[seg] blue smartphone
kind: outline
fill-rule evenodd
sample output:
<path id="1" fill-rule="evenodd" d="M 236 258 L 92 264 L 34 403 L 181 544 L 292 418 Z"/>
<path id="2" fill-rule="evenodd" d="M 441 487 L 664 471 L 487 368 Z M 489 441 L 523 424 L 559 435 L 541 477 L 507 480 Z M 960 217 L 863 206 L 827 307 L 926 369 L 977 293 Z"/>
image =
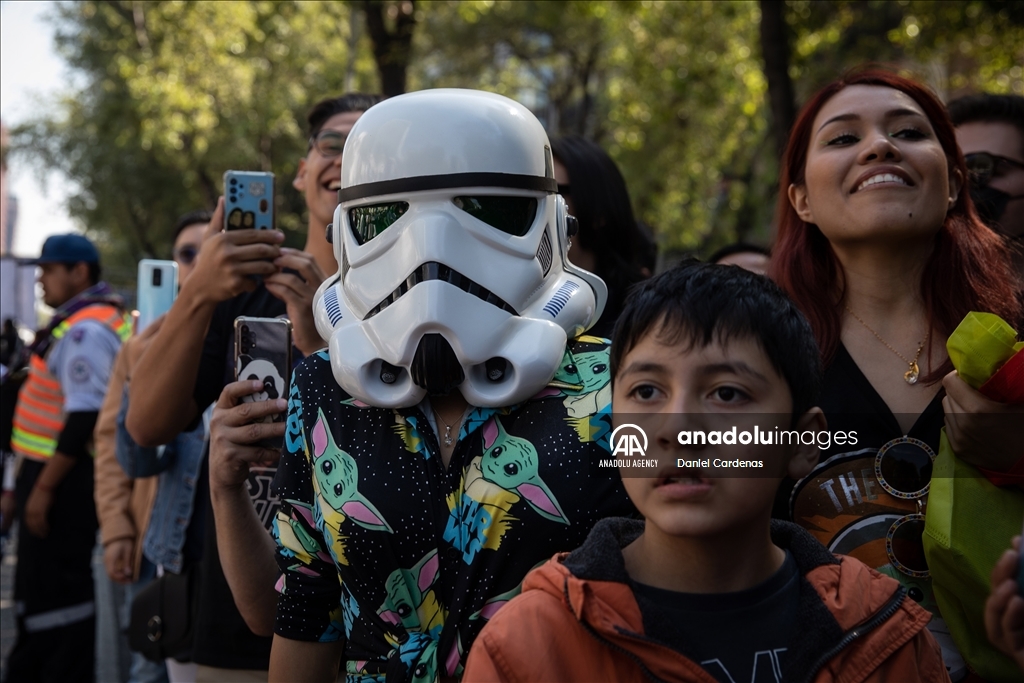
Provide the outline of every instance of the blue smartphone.
<path id="1" fill-rule="evenodd" d="M 178 266 L 174 261 L 145 259 L 138 263 L 137 305 L 139 315 L 136 332 L 140 333 L 154 321 L 168 312 L 176 298 L 178 290 Z"/>
<path id="2" fill-rule="evenodd" d="M 256 229 L 269 230 L 274 228 L 274 174 L 267 172 L 253 172 L 229 170 L 224 175 L 225 213 L 224 230 Z"/>

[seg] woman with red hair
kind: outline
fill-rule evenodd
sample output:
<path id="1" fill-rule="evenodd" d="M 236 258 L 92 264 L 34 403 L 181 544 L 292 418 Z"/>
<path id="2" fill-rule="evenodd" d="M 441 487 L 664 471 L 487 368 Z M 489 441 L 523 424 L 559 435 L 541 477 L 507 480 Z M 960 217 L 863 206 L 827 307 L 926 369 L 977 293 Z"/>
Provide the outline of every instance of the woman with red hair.
<path id="1" fill-rule="evenodd" d="M 807 103 L 795 124 L 781 168 L 777 239 L 769 274 L 790 294 L 810 320 L 823 354 L 826 370 L 821 403 L 831 430 L 855 431 L 857 439 L 824 450 L 817 470 L 793 487 L 788 513 L 834 552 L 851 555 L 902 582 L 911 597 L 936 614 L 930 626 L 940 643 L 953 681 L 964 679 L 968 672 L 937 611 L 921 543 L 931 468 L 944 422 L 955 453 L 974 464 L 1005 472 L 1020 458 L 1019 427 L 1012 419 L 985 421 L 986 413 L 1024 415 L 1024 409 L 990 402 L 957 377 L 946 352 L 946 339 L 969 311 L 992 311 L 1016 326 L 1022 319 L 1016 281 L 1002 241 L 979 220 L 966 188 L 967 170 L 942 102 L 923 85 L 889 72 L 870 70 L 852 73 L 822 89 Z"/>

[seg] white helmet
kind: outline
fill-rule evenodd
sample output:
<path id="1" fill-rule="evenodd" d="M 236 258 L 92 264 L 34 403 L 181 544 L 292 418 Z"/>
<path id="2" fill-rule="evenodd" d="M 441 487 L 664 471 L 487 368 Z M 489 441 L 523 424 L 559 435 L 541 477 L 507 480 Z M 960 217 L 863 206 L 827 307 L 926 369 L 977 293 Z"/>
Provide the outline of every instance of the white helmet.
<path id="1" fill-rule="evenodd" d="M 549 141 L 539 121 L 524 106 L 499 95 L 473 90 L 435 89 L 402 95 L 375 105 L 360 117 L 349 135 L 344 150 L 339 205 L 328 233 L 340 270 L 320 286 L 313 303 L 318 332 L 328 341 L 335 380 L 354 398 L 377 407 L 406 407 L 418 404 L 426 394 L 445 394 L 457 387 L 470 404 L 485 407 L 508 406 L 529 398 L 550 381 L 562 357 L 567 339 L 581 333 L 599 319 L 608 293 L 599 277 L 569 264 L 566 255 L 576 223 L 556 190 Z"/>

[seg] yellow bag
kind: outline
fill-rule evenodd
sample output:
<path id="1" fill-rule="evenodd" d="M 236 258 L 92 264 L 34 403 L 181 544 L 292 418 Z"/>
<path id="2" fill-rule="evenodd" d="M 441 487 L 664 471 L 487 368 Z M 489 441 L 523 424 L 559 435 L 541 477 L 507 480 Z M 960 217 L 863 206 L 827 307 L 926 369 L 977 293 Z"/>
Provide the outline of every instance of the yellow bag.
<path id="1" fill-rule="evenodd" d="M 978 675 L 993 683 L 1020 683 L 1021 672 L 1012 659 L 997 650 L 987 639 L 983 618 L 984 604 L 991 590 L 990 579 L 992 569 L 1014 535 L 1020 533 L 1024 512 L 1024 490 L 994 486 L 976 468 L 958 459 L 952 451 L 943 428 L 941 435 L 940 449 L 935 460 L 927 506 L 923 544 L 933 583 L 934 594 L 944 620 L 965 661 Z M 999 316 L 971 312 L 949 339 L 947 346 L 951 358 L 961 377 L 976 388 L 982 385 L 1015 352 L 1015 333 Z"/>

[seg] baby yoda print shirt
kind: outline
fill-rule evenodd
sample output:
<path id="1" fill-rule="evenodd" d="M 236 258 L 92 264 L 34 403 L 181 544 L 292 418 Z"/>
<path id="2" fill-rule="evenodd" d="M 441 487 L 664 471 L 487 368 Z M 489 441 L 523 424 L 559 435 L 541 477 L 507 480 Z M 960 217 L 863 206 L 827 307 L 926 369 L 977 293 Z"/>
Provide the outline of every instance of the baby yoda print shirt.
<path id="1" fill-rule="evenodd" d="M 295 371 L 290 395 L 285 446 L 275 485 L 282 504 L 274 524 L 281 574 L 275 631 L 283 637 L 307 641 L 346 640 L 345 657 L 349 681 L 432 681 L 444 675 L 460 675 L 470 645 L 487 620 L 518 592 L 525 573 L 557 553 L 581 546 L 592 526 L 601 518 L 636 514 L 614 470 L 601 477 L 591 465 L 607 455 L 611 416 L 607 341 L 583 336 L 570 345 L 552 382 L 532 399 L 511 408 L 472 408 L 465 419 L 448 469 L 443 466 L 435 434 L 419 407 L 397 410 L 373 408 L 352 399 L 335 383 L 326 350 L 307 358 Z"/>

